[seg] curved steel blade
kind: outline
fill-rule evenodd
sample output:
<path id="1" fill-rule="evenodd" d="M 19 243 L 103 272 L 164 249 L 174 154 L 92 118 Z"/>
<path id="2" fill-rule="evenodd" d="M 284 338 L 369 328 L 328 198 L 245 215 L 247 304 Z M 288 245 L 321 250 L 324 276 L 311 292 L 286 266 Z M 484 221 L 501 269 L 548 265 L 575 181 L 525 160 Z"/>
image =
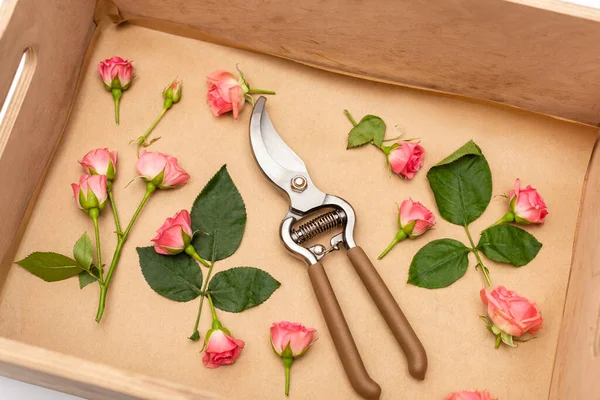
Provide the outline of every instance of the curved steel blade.
<path id="1" fill-rule="evenodd" d="M 253 153 L 256 160 L 265 175 L 289 197 L 292 208 L 298 211 L 305 212 L 323 204 L 326 195 L 317 189 L 312 182 L 304 163 L 285 143 L 278 134 L 272 124 L 265 107 L 266 98 L 262 96 L 257 100 L 252 113 L 250 124 L 250 136 Z M 295 179 L 304 179 L 306 186 L 304 190 L 292 184 Z"/>

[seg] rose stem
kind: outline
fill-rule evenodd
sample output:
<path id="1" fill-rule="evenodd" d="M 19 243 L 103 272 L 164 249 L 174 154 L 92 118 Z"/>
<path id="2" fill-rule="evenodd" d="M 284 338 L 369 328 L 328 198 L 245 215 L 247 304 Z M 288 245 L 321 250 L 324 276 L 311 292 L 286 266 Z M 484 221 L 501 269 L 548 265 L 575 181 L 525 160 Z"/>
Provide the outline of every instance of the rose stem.
<path id="1" fill-rule="evenodd" d="M 150 182 L 147 183 L 146 191 L 143 198 L 131 219 L 124 233 L 118 237 L 118 240 L 110 267 L 105 282 L 100 284 L 101 288 L 100 298 L 96 320 L 97 324 L 101 321 L 104 311 L 107 292 L 110 283 L 115 269 L 120 257 L 123 246 L 127 238 L 129 233 L 141 211 L 152 193 L 156 190 L 156 186 Z"/>
<path id="2" fill-rule="evenodd" d="M 151 125 L 144 135 L 138 139 L 138 147 L 142 145 L 145 141 L 147 137 L 153 130 L 165 114 L 168 109 L 167 107 L 164 107 L 158 116 Z"/>
<path id="3" fill-rule="evenodd" d="M 344 112 L 347 117 L 353 125 L 353 126 L 357 126 L 357 124 L 353 117 L 347 109 L 344 109 Z"/>
<path id="4" fill-rule="evenodd" d="M 188 244 L 185 248 L 184 250 L 186 254 L 187 254 L 199 262 L 204 266 L 208 268 L 210 267 L 209 263 L 208 263 L 202 258 L 198 255 L 194 248 L 191 244 Z"/>
<path id="5" fill-rule="evenodd" d="M 116 228 L 117 236 L 118 237 L 122 235 L 122 234 L 119 217 L 118 216 L 116 205 L 112 190 L 113 188 L 112 182 L 109 181 L 107 185 L 108 194 L 112 211 L 113 213 Z"/>
<path id="6" fill-rule="evenodd" d="M 103 284 L 103 271 L 101 257 L 101 246 L 99 230 L 98 219 L 99 213 L 99 209 L 95 208 L 89 209 L 89 214 L 93 221 L 94 227 L 97 255 L 97 267 L 99 271 L 99 282 L 102 287 Z"/>
<path id="7" fill-rule="evenodd" d="M 290 374 L 291 366 L 293 362 L 293 358 L 291 357 L 283 357 L 283 362 L 285 370 L 285 395 L 289 397 L 290 381 Z"/>
<path id="8" fill-rule="evenodd" d="M 487 269 L 484 265 L 482 261 L 478 251 L 475 245 L 469 230 L 467 224 L 465 224 L 464 227 L 471 245 L 472 246 L 471 250 L 474 254 L 477 260 L 481 270 L 483 274 L 487 284 L 487 286 L 491 286 L 492 284 L 491 280 L 487 271 Z"/>
<path id="9" fill-rule="evenodd" d="M 274 95 L 277 93 L 274 91 L 266 90 L 262 89 L 250 88 L 248 90 L 248 94 L 263 94 Z"/>
<path id="10" fill-rule="evenodd" d="M 192 336 L 192 338 L 197 331 L 198 333 L 198 328 L 201 315 L 203 302 L 206 295 L 206 292 L 208 285 L 212 272 L 214 266 L 215 260 L 216 236 L 213 240 L 213 244 L 211 260 L 207 274 L 201 293 L 201 297 L 199 302 L 199 306 Z"/>
<path id="11" fill-rule="evenodd" d="M 407 238 L 407 236 L 405 232 L 401 229 L 400 229 L 393 240 L 383 252 L 379 255 L 378 259 L 380 260 L 387 255 L 390 250 L 398 243 L 403 240 Z"/>
<path id="12" fill-rule="evenodd" d="M 112 89 L 112 91 L 111 92 L 114 100 L 115 112 L 115 121 L 118 126 L 119 124 L 119 114 L 120 98 L 123 92 L 119 89 Z"/>
<path id="13" fill-rule="evenodd" d="M 490 226 L 489 225 L 488 229 L 495 226 L 505 223 L 515 222 L 515 215 L 513 212 L 509 212 L 506 214 L 500 219 L 496 222 Z"/>

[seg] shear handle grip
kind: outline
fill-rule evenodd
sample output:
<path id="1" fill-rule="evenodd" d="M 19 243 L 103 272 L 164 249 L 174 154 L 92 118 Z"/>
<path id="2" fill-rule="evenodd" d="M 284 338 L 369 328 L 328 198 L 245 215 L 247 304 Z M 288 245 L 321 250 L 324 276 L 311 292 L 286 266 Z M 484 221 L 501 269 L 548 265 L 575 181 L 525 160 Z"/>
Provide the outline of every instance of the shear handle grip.
<path id="1" fill-rule="evenodd" d="M 364 398 L 370 400 L 378 400 L 381 394 L 381 388 L 368 374 L 362 360 L 349 328 L 329 280 L 322 264 L 319 262 L 308 267 L 309 276 L 316 296 L 343 367 L 352 386 L 357 393 Z"/>
<path id="2" fill-rule="evenodd" d="M 356 246 L 348 250 L 347 255 L 363 283 L 406 356 L 410 375 L 419 380 L 424 380 L 427 368 L 427 355 L 423 346 L 392 294 L 379 274 L 361 247 Z"/>

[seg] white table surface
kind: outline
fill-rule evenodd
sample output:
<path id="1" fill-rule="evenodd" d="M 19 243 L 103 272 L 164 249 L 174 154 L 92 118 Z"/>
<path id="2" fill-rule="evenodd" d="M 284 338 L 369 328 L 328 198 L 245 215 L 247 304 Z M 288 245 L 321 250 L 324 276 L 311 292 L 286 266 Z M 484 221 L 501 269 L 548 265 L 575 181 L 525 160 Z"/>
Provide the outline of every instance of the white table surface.
<path id="1" fill-rule="evenodd" d="M 13 380 L 0 376 L 0 399 L 5 400 L 76 400 L 80 400 L 81 398 L 74 396 L 39 387 L 18 381 Z M 581 5 L 600 9 L 600 0 L 565 0 L 565 1 Z M 0 7 L 1 7 L 4 0 L 0 0 Z"/>

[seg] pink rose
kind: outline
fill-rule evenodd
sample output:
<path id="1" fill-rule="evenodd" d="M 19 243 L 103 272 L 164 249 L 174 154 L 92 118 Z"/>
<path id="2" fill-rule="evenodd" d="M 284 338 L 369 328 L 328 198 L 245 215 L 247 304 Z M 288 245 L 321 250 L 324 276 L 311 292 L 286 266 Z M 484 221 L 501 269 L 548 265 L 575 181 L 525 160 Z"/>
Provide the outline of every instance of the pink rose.
<path id="1" fill-rule="evenodd" d="M 160 189 L 168 189 L 184 185 L 189 181 L 190 176 L 186 171 L 179 167 L 177 158 L 158 152 L 148 152 L 144 150 L 138 159 L 136 166 L 139 175 L 146 181 L 152 183 Z"/>
<path id="2" fill-rule="evenodd" d="M 115 151 L 111 152 L 106 148 L 89 151 L 79 162 L 88 175 L 106 175 L 108 180 L 114 180 L 116 173 L 117 152 Z"/>
<path id="3" fill-rule="evenodd" d="M 164 89 L 163 93 L 163 97 L 165 100 L 165 105 L 164 103 L 165 108 L 171 108 L 172 104 L 180 102 L 182 91 L 182 82 L 176 79 L 168 86 Z"/>
<path id="4" fill-rule="evenodd" d="M 543 327 L 543 321 L 541 313 L 536 303 L 518 295 L 502 286 L 499 286 L 491 291 L 485 289 L 481 289 L 480 294 L 483 304 L 487 306 L 488 310 L 488 314 L 495 327 L 499 330 L 507 334 L 515 337 L 519 337 L 526 333 L 535 334 Z"/>
<path id="5" fill-rule="evenodd" d="M 248 91 L 243 89 L 242 84 L 234 74 L 223 70 L 217 70 L 208 75 L 207 80 L 209 87 L 207 97 L 207 101 L 210 106 L 214 116 L 218 116 L 230 111 L 233 111 L 234 118 L 237 119 L 245 103 L 244 93 Z"/>
<path id="6" fill-rule="evenodd" d="M 394 239 L 383 252 L 379 255 L 378 259 L 382 259 L 396 244 L 406 239 L 406 238 L 415 239 L 430 229 L 435 225 L 435 217 L 432 212 L 420 203 L 412 201 L 411 198 L 403 201 L 399 208 L 398 225 L 399 228 Z"/>
<path id="7" fill-rule="evenodd" d="M 514 215 L 514 219 L 517 223 L 524 224 L 542 224 L 548 213 L 546 205 L 542 198 L 537 191 L 529 185 L 524 189 L 520 189 L 520 180 L 516 179 L 514 186 L 514 189 L 509 192 L 509 198 L 511 211 Z"/>
<path id="8" fill-rule="evenodd" d="M 425 154 L 425 149 L 420 144 L 412 142 L 403 142 L 396 147 L 392 146 L 391 150 L 388 155 L 388 162 L 394 172 L 399 175 L 407 179 L 412 179 L 416 173 L 422 167 Z"/>
<path id="9" fill-rule="evenodd" d="M 307 328 L 302 324 L 283 321 L 278 323 L 273 323 L 270 329 L 272 346 L 274 351 L 280 356 L 294 357 L 298 357 L 304 353 L 310 346 L 313 342 L 313 336 L 316 330 L 311 328 Z"/>
<path id="10" fill-rule="evenodd" d="M 205 366 L 209 368 L 217 368 L 223 365 L 233 364 L 240 354 L 245 345 L 244 341 L 231 337 L 229 333 L 221 329 L 211 329 L 207 336 L 207 342 L 208 344 L 204 355 L 202 361 Z"/>
<path id="11" fill-rule="evenodd" d="M 105 87 L 109 90 L 116 89 L 125 90 L 130 86 L 133 74 L 133 67 L 131 61 L 125 60 L 119 57 L 115 56 L 99 63 L 98 68 L 99 73 L 104 83 Z"/>
<path id="12" fill-rule="evenodd" d="M 79 180 L 79 184 L 71 184 L 73 191 L 76 205 L 81 209 L 85 211 L 92 209 L 97 209 L 102 210 L 106 203 L 108 197 L 107 192 L 107 179 L 105 175 L 82 175 Z"/>
<path id="13" fill-rule="evenodd" d="M 410 197 L 402 203 L 399 209 L 398 226 L 412 239 L 418 237 L 430 229 L 435 225 L 435 218 L 432 212 L 420 203 L 412 201 Z"/>
<path id="14" fill-rule="evenodd" d="M 492 398 L 489 392 L 485 391 L 465 391 L 455 392 L 446 397 L 444 400 L 498 400 Z"/>
<path id="15" fill-rule="evenodd" d="M 157 253 L 167 255 L 173 255 L 182 252 L 190 242 L 193 236 L 190 214 L 187 210 L 181 210 L 172 217 L 166 219 L 162 226 L 157 230 L 157 234 L 152 240 L 154 243 L 154 248 Z"/>

